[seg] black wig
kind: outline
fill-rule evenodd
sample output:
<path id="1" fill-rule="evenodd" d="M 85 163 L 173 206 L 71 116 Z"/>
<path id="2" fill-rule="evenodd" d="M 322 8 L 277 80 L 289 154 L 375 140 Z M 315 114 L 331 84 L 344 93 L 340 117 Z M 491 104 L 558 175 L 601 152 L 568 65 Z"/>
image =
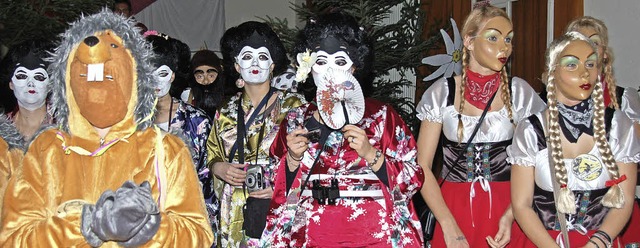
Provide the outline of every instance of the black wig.
<path id="1" fill-rule="evenodd" d="M 371 70 L 373 63 L 373 54 L 372 47 L 364 29 L 358 23 L 354 17 L 344 13 L 337 12 L 320 15 L 309 20 L 304 29 L 299 32 L 297 36 L 297 41 L 294 47 L 293 58 L 299 53 L 303 53 L 307 50 L 316 51 L 321 41 L 326 38 L 331 37 L 335 38 L 347 47 L 346 51 L 353 63 L 355 69 L 354 74 L 362 88 L 365 97 L 370 96 L 373 90 L 371 74 Z M 300 86 L 308 101 L 315 99 L 315 85 L 312 77 L 308 77 L 307 82 Z"/>
<path id="2" fill-rule="evenodd" d="M 221 51 L 223 56 L 223 63 L 225 79 L 225 84 L 228 86 L 235 85 L 235 81 L 240 77 L 239 73 L 234 69 L 235 59 L 245 45 L 249 45 L 249 38 L 256 32 L 263 40 L 264 46 L 268 49 L 274 64 L 272 75 L 279 75 L 285 72 L 289 63 L 285 48 L 280 39 L 270 26 L 264 23 L 252 21 L 242 23 L 238 26 L 228 29 L 224 34 L 220 42 Z"/>
<path id="3" fill-rule="evenodd" d="M 151 60 L 152 66 L 157 69 L 159 66 L 165 65 L 169 67 L 173 72 L 175 76 L 174 80 L 171 85 L 170 94 L 172 97 L 176 97 L 174 93 L 176 92 L 178 88 L 184 88 L 187 83 L 189 64 L 189 47 L 183 42 L 179 40 L 160 33 L 159 35 L 150 35 L 145 38 L 151 43 L 155 56 Z M 177 97 L 179 99 L 179 92 Z"/>
<path id="4" fill-rule="evenodd" d="M 33 57 L 43 60 L 38 62 L 45 70 L 49 64 L 45 59 L 50 56 L 50 52 L 52 52 L 54 45 L 52 42 L 41 40 L 30 40 L 18 44 L 10 48 L 7 54 L 0 63 L 0 78 L 1 82 L 0 97 L 2 98 L 1 102 L 5 113 L 15 111 L 18 107 L 16 98 L 9 86 L 13 74 L 19 63 L 28 57 Z"/>

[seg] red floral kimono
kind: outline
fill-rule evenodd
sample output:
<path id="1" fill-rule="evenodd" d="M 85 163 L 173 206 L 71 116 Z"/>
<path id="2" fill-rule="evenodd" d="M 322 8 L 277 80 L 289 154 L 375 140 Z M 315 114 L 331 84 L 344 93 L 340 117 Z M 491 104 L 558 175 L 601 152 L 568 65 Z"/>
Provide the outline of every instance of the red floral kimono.
<path id="1" fill-rule="evenodd" d="M 416 160 L 416 143 L 409 129 L 398 114 L 390 107 L 372 99 L 366 99 L 364 118 L 355 125 L 366 131 L 370 143 L 383 153 L 384 163 L 379 171 L 374 173 L 365 160 L 360 157 L 350 146 L 340 130 L 331 131 L 326 139 L 324 151 L 320 155 L 307 184 L 303 191 L 301 186 L 307 177 L 316 157 L 322 149 L 323 144 L 313 141 L 305 153 L 289 189 L 287 189 L 286 134 L 311 118 L 318 107 L 310 103 L 289 112 L 271 148 L 271 156 L 279 166 L 277 171 L 273 197 L 267 220 L 267 225 L 261 239 L 261 245 L 267 247 L 419 247 L 423 244 L 421 229 L 411 198 L 421 187 L 423 180 L 423 172 Z M 330 186 L 332 180 L 337 180 L 341 197 L 336 200 L 335 205 L 322 205 L 311 196 L 313 181 L 324 186 Z"/>

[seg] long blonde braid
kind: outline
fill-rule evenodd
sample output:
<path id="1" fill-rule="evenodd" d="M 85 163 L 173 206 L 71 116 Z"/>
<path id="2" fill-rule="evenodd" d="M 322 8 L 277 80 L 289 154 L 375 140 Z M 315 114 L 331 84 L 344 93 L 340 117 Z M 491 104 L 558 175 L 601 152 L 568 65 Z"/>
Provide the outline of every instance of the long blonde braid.
<path id="1" fill-rule="evenodd" d="M 615 180 L 619 179 L 620 175 L 619 176 L 618 168 L 611 151 L 609 143 L 607 141 L 604 120 L 604 110 L 605 108 L 603 98 L 603 91 L 601 83 L 596 83 L 592 97 L 594 98 L 595 110 L 593 121 L 594 131 L 594 136 L 596 143 L 596 145 L 600 153 L 602 162 L 608 171 L 611 178 Z M 607 207 L 616 208 L 621 208 L 624 204 L 624 195 L 620 186 L 617 184 L 609 188 L 609 189 L 602 199 L 602 204 Z"/>
<path id="2" fill-rule="evenodd" d="M 611 99 L 610 106 L 605 107 L 612 107 L 615 109 L 619 109 L 619 105 L 616 92 L 617 85 L 616 80 L 614 76 L 613 69 L 613 56 L 610 51 L 610 48 L 605 46 L 604 49 L 604 54 L 607 54 L 607 58 L 603 59 L 604 68 L 603 69 L 603 73 L 605 77 L 604 79 L 607 83 L 607 86 L 610 98 Z"/>
<path id="3" fill-rule="evenodd" d="M 548 109 L 549 116 L 548 121 L 548 138 L 547 136 L 548 149 L 551 149 L 551 161 L 554 163 L 549 165 L 554 167 L 556 179 L 560 188 L 557 196 L 556 203 L 558 212 L 574 214 L 576 213 L 575 204 L 575 196 L 571 190 L 567 187 L 568 179 L 566 167 L 563 160 L 563 152 L 561 144 L 561 136 L 562 136 L 559 123 L 559 115 L 555 93 L 556 89 L 554 79 L 553 72 L 552 70 L 548 76 L 547 87 Z"/>
<path id="4" fill-rule="evenodd" d="M 506 71 L 506 67 L 503 67 L 501 71 L 501 99 L 503 103 L 507 108 L 508 116 L 512 124 L 515 128 L 515 123 L 513 117 L 512 107 L 511 100 L 511 92 L 509 88 L 509 81 L 508 76 Z"/>
<path id="5" fill-rule="evenodd" d="M 465 103 L 465 97 L 464 97 L 467 80 L 466 70 L 462 69 L 462 74 L 460 86 L 460 102 L 458 110 L 458 123 L 457 127 L 458 143 L 462 143 L 463 141 L 464 131 L 462 119 L 462 115 Z M 468 66 L 469 60 L 468 50 L 465 46 L 463 49 L 462 62 L 462 68 L 466 68 Z"/>
<path id="6" fill-rule="evenodd" d="M 559 113 L 557 105 L 555 78 L 554 73 L 558 64 L 559 58 L 562 52 L 570 42 L 578 40 L 584 41 L 590 44 L 593 50 L 596 51 L 595 45 L 587 38 L 583 35 L 577 32 L 568 32 L 552 42 L 546 52 L 546 68 L 543 74 L 543 79 L 547 86 L 548 110 L 548 115 L 547 124 L 548 128 L 547 147 L 551 152 L 550 162 L 549 166 L 553 166 L 555 173 L 555 179 L 560 187 L 557 195 L 556 204 L 558 212 L 568 214 L 576 214 L 575 200 L 575 196 L 571 190 L 567 187 L 568 179 L 566 166 L 563 159 L 564 157 L 561 142 L 562 135 L 559 123 Z"/>

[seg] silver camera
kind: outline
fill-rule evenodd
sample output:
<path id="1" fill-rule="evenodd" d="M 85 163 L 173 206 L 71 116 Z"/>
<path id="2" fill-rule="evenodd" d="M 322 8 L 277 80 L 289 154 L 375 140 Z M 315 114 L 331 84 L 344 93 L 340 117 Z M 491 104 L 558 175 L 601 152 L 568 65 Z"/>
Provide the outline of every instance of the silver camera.
<path id="1" fill-rule="evenodd" d="M 249 192 L 252 192 L 261 190 L 265 188 L 265 182 L 263 170 L 261 166 L 262 165 L 249 165 L 246 170 L 247 176 L 246 174 L 245 184 Z"/>

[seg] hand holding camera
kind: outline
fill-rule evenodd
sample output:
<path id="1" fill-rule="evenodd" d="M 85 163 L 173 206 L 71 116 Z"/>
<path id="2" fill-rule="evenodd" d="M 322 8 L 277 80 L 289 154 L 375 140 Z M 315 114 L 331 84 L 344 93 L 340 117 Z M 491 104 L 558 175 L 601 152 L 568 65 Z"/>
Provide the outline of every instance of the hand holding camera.
<path id="1" fill-rule="evenodd" d="M 216 177 L 223 180 L 233 186 L 241 186 L 245 182 L 246 176 L 246 172 L 244 171 L 245 165 L 243 164 L 239 164 L 223 162 L 216 162 L 213 167 L 213 172 Z"/>
<path id="2" fill-rule="evenodd" d="M 304 127 L 299 127 L 288 134 L 286 138 L 287 144 L 288 155 L 291 159 L 288 164 L 291 171 L 295 170 L 299 165 L 299 161 L 301 160 L 304 153 L 308 148 L 309 139 L 305 136 L 309 133 Z M 297 163 L 291 163 L 295 161 Z"/>

